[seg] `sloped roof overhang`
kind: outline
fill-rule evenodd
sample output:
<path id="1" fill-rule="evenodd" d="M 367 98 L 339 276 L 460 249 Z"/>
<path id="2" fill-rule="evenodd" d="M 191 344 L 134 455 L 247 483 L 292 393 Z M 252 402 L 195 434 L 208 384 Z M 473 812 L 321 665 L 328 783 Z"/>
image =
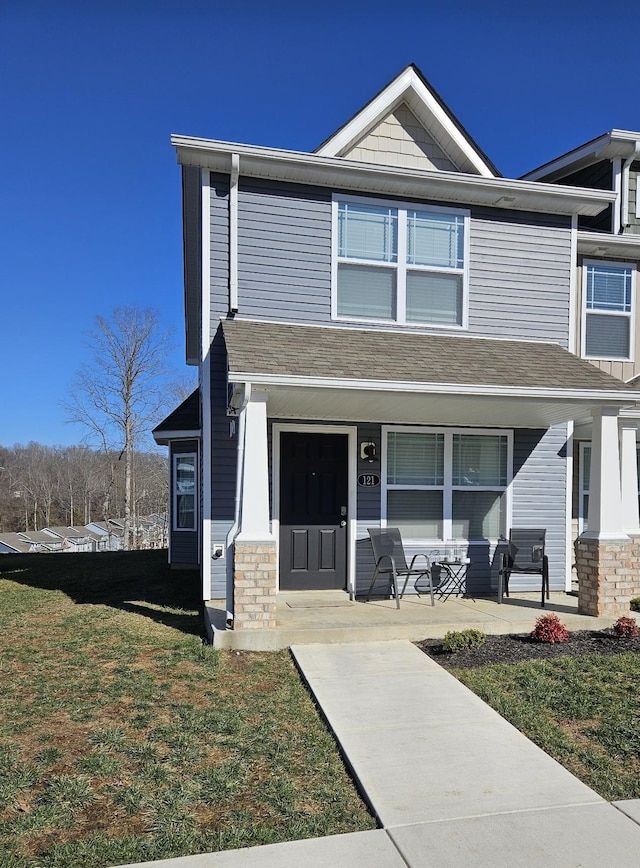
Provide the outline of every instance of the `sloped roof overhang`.
<path id="1" fill-rule="evenodd" d="M 523 175 L 521 179 L 532 181 L 550 181 L 579 170 L 602 160 L 610 160 L 616 157 L 627 159 L 634 156 L 636 145 L 640 140 L 640 133 L 614 129 L 589 141 Z"/>
<path id="2" fill-rule="evenodd" d="M 578 253 L 586 256 L 611 257 L 618 259 L 640 260 L 640 235 L 617 235 L 610 233 L 606 233 L 587 231 L 578 231 L 577 236 L 577 243 Z"/>
<path id="3" fill-rule="evenodd" d="M 640 393 L 553 344 L 437 335 L 423 335 L 238 321 L 222 323 L 228 355 L 229 413 L 236 413 L 248 388 L 268 392 L 268 412 L 271 417 L 312 420 L 532 428 L 544 428 L 570 420 L 581 424 L 590 421 L 594 406 L 633 407 Z M 375 376 L 361 375 L 368 368 Z"/>
<path id="4" fill-rule="evenodd" d="M 616 198 L 614 192 L 468 174 L 382 166 L 349 160 L 342 157 L 329 157 L 307 153 L 174 135 L 170 141 L 176 149 L 178 163 L 230 175 L 232 155 L 238 154 L 240 176 L 320 186 L 364 193 L 450 202 L 556 214 L 595 216 Z"/>

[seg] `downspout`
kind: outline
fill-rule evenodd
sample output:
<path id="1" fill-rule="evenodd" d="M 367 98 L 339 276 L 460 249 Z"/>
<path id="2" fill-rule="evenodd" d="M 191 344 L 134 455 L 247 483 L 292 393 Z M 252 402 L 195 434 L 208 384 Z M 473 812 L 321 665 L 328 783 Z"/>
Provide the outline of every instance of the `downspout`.
<path id="1" fill-rule="evenodd" d="M 234 522 L 229 531 L 226 538 L 227 595 L 226 623 L 228 628 L 233 627 L 234 613 L 233 601 L 230 606 L 228 601 L 232 598 L 233 590 L 233 543 L 239 530 L 242 499 L 242 484 L 244 463 L 245 441 L 244 433 L 245 425 L 245 408 L 251 398 L 251 383 L 245 383 L 243 398 L 237 411 L 238 415 L 238 425 L 237 434 L 238 438 L 236 480 L 234 510 Z"/>
<path id="2" fill-rule="evenodd" d="M 629 189 L 629 172 L 631 164 L 640 156 L 640 142 L 636 142 L 633 153 L 624 161 L 622 168 L 622 187 L 620 232 L 623 232 L 628 223 Z"/>
<path id="3" fill-rule="evenodd" d="M 622 212 L 621 203 L 621 158 L 617 157 L 612 160 L 613 182 L 614 191 L 616 195 L 615 205 L 612 209 L 612 230 L 613 234 L 619 234 L 621 230 L 621 216 Z"/>
<path id="4" fill-rule="evenodd" d="M 237 313 L 238 309 L 238 190 L 240 159 L 239 154 L 233 153 L 231 159 L 229 206 L 229 311 L 233 314 Z"/>

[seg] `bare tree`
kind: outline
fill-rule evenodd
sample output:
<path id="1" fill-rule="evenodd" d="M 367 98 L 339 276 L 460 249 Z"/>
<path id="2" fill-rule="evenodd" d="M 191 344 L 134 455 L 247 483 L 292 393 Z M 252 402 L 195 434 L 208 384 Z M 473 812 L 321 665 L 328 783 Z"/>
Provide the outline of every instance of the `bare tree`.
<path id="1" fill-rule="evenodd" d="M 90 439 L 99 444 L 106 454 L 114 449 L 119 450 L 118 459 L 124 458 L 124 545 L 130 549 L 132 540 L 133 474 L 134 449 L 151 423 L 157 421 L 166 404 L 167 376 L 166 358 L 171 349 L 169 334 L 160 332 L 158 312 L 150 309 L 124 307 L 115 309 L 109 319 L 97 315 L 95 328 L 89 337 L 93 355 L 91 363 L 83 365 L 78 372 L 75 385 L 65 406 L 69 420 L 80 423 L 88 429 Z M 108 518 L 111 494 L 116 477 L 116 466 L 112 461 L 110 479 L 105 496 L 104 519 Z"/>

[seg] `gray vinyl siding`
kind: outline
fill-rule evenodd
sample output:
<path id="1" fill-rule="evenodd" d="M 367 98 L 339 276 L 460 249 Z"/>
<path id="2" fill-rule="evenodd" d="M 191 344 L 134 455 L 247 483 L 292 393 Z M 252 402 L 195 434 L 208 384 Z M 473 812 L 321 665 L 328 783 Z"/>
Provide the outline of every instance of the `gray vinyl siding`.
<path id="1" fill-rule="evenodd" d="M 197 565 L 199 561 L 199 538 L 198 531 L 178 530 L 174 528 L 175 518 L 172 513 L 169 528 L 170 537 L 169 546 L 170 557 L 169 562 L 176 565 L 181 564 L 190 564 Z M 170 503 L 173 510 L 174 496 L 173 487 L 175 483 L 173 470 L 174 462 L 174 455 L 190 453 L 199 454 L 199 444 L 197 440 L 178 440 L 170 442 L 170 464 L 171 472 L 170 476 L 171 482 Z M 200 523 L 197 519 L 196 526 Z"/>
<path id="2" fill-rule="evenodd" d="M 365 595 L 369 587 L 375 564 L 367 527 L 380 527 L 381 500 L 382 486 L 372 487 L 357 486 L 357 525 L 356 548 L 356 590 L 358 595 Z M 360 459 L 359 443 L 371 440 L 377 445 L 379 457 L 382 451 L 381 434 L 381 426 L 377 424 L 358 424 L 358 461 L 357 474 L 368 473 L 375 473 L 381 475 L 380 461 L 371 464 Z"/>
<path id="3" fill-rule="evenodd" d="M 566 563 L 567 487 L 566 425 L 562 424 L 547 430 L 516 430 L 514 444 L 514 465 L 512 526 L 517 527 L 534 527 L 547 528 L 546 551 L 549 558 L 550 580 L 550 589 L 560 591 L 565 590 Z M 535 576 L 514 576 L 510 582 L 510 590 L 540 589 L 540 580 Z"/>
<path id="4" fill-rule="evenodd" d="M 234 522 L 235 514 L 236 463 L 237 455 L 237 432 L 230 437 L 230 428 L 231 420 L 227 414 L 226 353 L 220 327 L 219 325 L 211 347 L 211 422 L 212 426 L 211 487 L 212 493 L 211 538 L 212 546 L 216 543 L 222 543 L 226 546 L 227 535 Z M 224 558 L 212 559 L 211 588 L 210 599 L 225 599 L 227 594 L 227 558 L 226 553 Z"/>
<path id="5" fill-rule="evenodd" d="M 470 234 L 469 333 L 489 337 L 551 341 L 568 348 L 570 303 L 569 292 L 571 270 L 570 227 L 567 220 L 540 218 L 524 214 L 477 210 L 472 213 Z"/>
<path id="6" fill-rule="evenodd" d="M 330 319 L 331 261 L 331 192 L 321 189 L 254 181 L 240 183 L 238 217 L 238 272 L 240 315 L 253 319 L 262 317 L 282 321 L 326 324 Z"/>
<path id="7" fill-rule="evenodd" d="M 239 317 L 348 327 L 354 324 L 347 320 L 331 321 L 331 191 L 264 181 L 240 181 L 238 229 Z M 568 346 L 570 262 L 570 218 L 494 209 L 472 208 L 470 240 L 469 333 L 481 336 L 550 340 Z M 218 245 L 224 260 L 219 264 L 212 299 L 212 314 L 216 319 L 227 311 L 228 249 L 225 236 Z M 216 234 L 223 235 L 229 228 L 221 214 Z M 410 329 L 390 323 L 384 329 Z"/>
<path id="8" fill-rule="evenodd" d="M 202 295 L 201 290 L 202 275 L 201 264 L 201 253 L 199 241 L 201 234 L 201 194 L 200 169 L 192 167 L 183 167 L 182 173 L 183 183 L 184 266 L 186 342 L 186 361 L 197 361 L 200 357 L 200 324 L 201 320 L 200 309 Z"/>
<path id="9" fill-rule="evenodd" d="M 212 173 L 210 184 L 210 211 L 211 217 L 210 240 L 210 293 L 211 335 L 215 334 L 220 318 L 227 315 L 229 308 L 229 177 Z"/>

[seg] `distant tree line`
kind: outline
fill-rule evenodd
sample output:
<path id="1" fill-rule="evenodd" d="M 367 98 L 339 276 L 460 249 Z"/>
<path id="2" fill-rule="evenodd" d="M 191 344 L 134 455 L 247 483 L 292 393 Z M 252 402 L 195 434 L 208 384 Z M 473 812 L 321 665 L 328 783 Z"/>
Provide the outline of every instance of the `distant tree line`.
<path id="1" fill-rule="evenodd" d="M 103 521 L 124 516 L 127 484 L 130 490 L 130 519 L 134 526 L 138 516 L 167 513 L 168 475 L 166 455 L 155 452 L 133 451 L 128 472 L 122 451 L 93 449 L 85 446 L 52 447 L 32 442 L 26 445 L 0 446 L 0 532 L 19 532 L 59 526 L 83 526 L 92 521 Z M 128 484 L 126 473 L 131 472 Z"/>

